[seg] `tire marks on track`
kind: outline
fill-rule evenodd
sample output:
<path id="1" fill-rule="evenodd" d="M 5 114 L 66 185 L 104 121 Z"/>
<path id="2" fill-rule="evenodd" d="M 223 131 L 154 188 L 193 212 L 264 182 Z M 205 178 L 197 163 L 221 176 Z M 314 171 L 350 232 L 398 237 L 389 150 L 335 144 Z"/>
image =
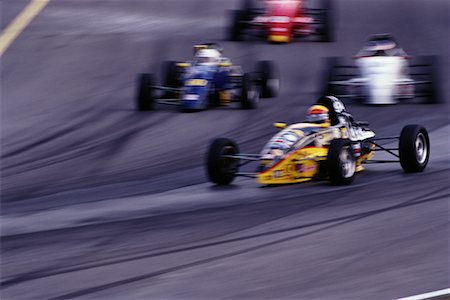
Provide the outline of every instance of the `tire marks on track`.
<path id="1" fill-rule="evenodd" d="M 108 260 L 98 263 L 89 264 L 52 271 L 40 270 L 15 277 L 1 282 L 0 287 L 7 288 L 28 281 L 69 273 L 83 271 L 90 269 L 120 264 L 138 260 L 147 259 L 198 250 L 240 242 L 245 242 L 249 240 L 260 238 L 269 237 L 296 231 L 312 229 L 309 231 L 278 239 L 263 243 L 250 247 L 207 258 L 138 276 L 62 295 L 53 299 L 64 299 L 83 296 L 107 289 L 159 276 L 168 273 L 205 264 L 254 251 L 314 234 L 339 226 L 380 214 L 429 202 L 445 199 L 450 196 L 448 188 L 436 189 L 431 195 L 428 191 L 410 200 L 393 205 L 378 209 L 374 209 L 359 213 L 342 216 L 294 226 L 231 238 L 197 244 L 189 246 L 174 248 L 141 255 L 134 255 L 130 257 L 113 260 Z M 240 230 L 225 234 L 227 235 L 245 230 L 241 228 Z M 329 204 L 321 202 L 318 207 Z M 284 215 L 277 218 L 285 218 L 288 216 Z M 298 212 L 292 212 L 290 215 L 298 214 Z M 263 223 L 271 222 L 276 219 L 276 218 Z M 313 206 L 308 209 L 318 208 Z M 314 229 L 312 228 L 320 226 L 320 228 Z M 218 237 L 208 238 L 210 240 Z"/>
<path id="2" fill-rule="evenodd" d="M 60 295 L 51 299 L 56 300 L 87 296 L 95 293 L 144 280 L 154 278 L 162 275 L 203 265 L 225 259 L 255 251 L 271 246 L 276 245 L 318 233 L 340 226 L 344 225 L 390 211 L 438 200 L 450 196 L 446 187 L 444 195 L 429 197 L 419 196 L 414 199 L 403 202 L 399 204 L 384 208 L 356 214 L 340 217 L 309 224 L 274 231 L 260 234 L 222 241 L 201 245 L 177 249 L 169 251 L 153 254 L 152 257 L 170 254 L 177 252 L 182 252 L 240 241 L 244 241 L 258 237 L 272 235 L 319 226 L 326 225 L 326 226 L 306 232 L 260 244 L 256 246 L 248 247 L 235 251 L 202 259 L 153 272 L 109 283 L 88 288 L 73 292 Z"/>
<path id="3" fill-rule="evenodd" d="M 87 134 L 80 135 L 71 142 L 65 142 L 57 143 L 57 139 L 68 138 L 78 131 L 87 131 L 90 124 L 92 125 L 98 121 L 106 112 L 100 111 L 94 114 L 88 114 L 86 118 L 79 119 L 65 128 L 49 134 L 48 136 L 31 143 L 18 149 L 18 153 L 10 152 L 5 155 L 6 158 L 21 154 L 28 159 L 18 159 L 14 162 L 3 161 L 3 170 L 2 175 L 3 179 L 7 179 L 12 176 L 23 174 L 32 171 L 43 168 L 50 168 L 62 164 L 77 164 L 77 159 L 95 161 L 95 164 L 83 164 L 84 168 L 80 170 L 88 177 L 96 177 L 108 163 L 110 161 L 124 150 L 129 143 L 154 124 L 162 124 L 168 119 L 164 116 L 160 116 L 155 118 L 142 119 L 136 123 L 136 119 L 128 115 L 105 124 L 98 129 L 93 130 Z M 7 193 L 3 193 L 4 200 L 17 200 L 26 196 L 25 194 L 13 195 L 12 198 Z M 36 147 L 46 147 L 49 149 L 34 155 L 27 152 Z M 34 190 L 29 190 L 28 195 L 33 195 L 43 187 L 39 186 Z"/>

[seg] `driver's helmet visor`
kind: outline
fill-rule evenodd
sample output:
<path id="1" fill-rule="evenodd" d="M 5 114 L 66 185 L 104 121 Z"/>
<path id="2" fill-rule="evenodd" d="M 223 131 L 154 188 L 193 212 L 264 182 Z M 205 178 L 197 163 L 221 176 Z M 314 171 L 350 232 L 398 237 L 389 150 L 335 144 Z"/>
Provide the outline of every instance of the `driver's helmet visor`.
<path id="1" fill-rule="evenodd" d="M 326 122 L 329 118 L 329 117 L 328 113 L 322 113 L 320 114 L 313 114 L 307 115 L 306 120 L 308 122 L 313 123 L 317 123 Z"/>

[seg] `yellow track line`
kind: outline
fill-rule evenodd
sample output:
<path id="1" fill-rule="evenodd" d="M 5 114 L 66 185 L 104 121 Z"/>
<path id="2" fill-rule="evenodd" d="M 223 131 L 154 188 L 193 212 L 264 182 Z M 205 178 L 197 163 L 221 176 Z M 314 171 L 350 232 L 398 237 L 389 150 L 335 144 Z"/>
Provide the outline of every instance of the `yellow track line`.
<path id="1" fill-rule="evenodd" d="M 7 49 L 13 42 L 17 37 L 33 19 L 41 11 L 43 10 L 50 0 L 32 0 L 21 12 L 8 26 L 0 35 L 0 58 Z"/>

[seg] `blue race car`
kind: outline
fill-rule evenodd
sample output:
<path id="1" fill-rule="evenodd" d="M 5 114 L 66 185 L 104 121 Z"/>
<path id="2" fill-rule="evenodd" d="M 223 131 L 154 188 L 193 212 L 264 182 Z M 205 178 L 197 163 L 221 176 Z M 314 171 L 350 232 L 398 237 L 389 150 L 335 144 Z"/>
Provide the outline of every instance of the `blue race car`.
<path id="1" fill-rule="evenodd" d="M 230 59 L 222 56 L 222 50 L 217 44 L 210 43 L 194 46 L 194 52 L 195 60 L 190 62 L 165 62 L 164 86 L 156 86 L 153 74 L 140 74 L 138 78 L 138 88 L 136 98 L 136 108 L 140 111 L 153 110 L 156 103 L 180 106 L 182 111 L 192 111 L 203 110 L 211 107 L 230 106 L 232 102 L 239 102 L 242 109 L 252 109 L 257 107 L 260 98 L 267 98 L 276 97 L 279 89 L 279 80 L 277 71 L 274 64 L 269 61 L 261 61 L 257 63 L 257 71 L 252 73 L 244 73 L 241 67 L 232 65 Z"/>

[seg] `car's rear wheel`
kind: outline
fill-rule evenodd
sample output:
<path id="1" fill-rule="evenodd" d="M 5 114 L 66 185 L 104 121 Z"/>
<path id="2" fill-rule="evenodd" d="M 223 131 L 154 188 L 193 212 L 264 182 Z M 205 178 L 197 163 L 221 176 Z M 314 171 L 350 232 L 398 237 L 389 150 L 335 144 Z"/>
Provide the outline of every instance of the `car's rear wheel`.
<path id="1" fill-rule="evenodd" d="M 417 97 L 425 99 L 425 102 L 432 104 L 442 103 L 443 101 L 441 90 L 441 85 L 442 83 L 439 71 L 439 60 L 437 56 L 420 56 L 416 57 L 413 57 L 410 63 L 411 76 L 413 80 L 424 83 L 415 85 L 415 94 Z"/>
<path id="2" fill-rule="evenodd" d="M 356 161 L 351 143 L 350 141 L 342 139 L 336 139 L 331 141 L 327 158 L 327 165 L 329 178 L 331 183 L 335 185 L 346 185 L 351 184 L 354 178 L 356 171 Z"/>
<path id="3" fill-rule="evenodd" d="M 231 183 L 234 179 L 238 171 L 239 165 L 239 159 L 233 158 L 228 158 L 223 155 L 234 155 L 239 153 L 239 150 L 237 144 L 231 140 L 224 138 L 218 138 L 213 141 L 210 146 L 207 156 L 207 174 L 210 181 L 218 185 L 227 185 Z"/>
<path id="4" fill-rule="evenodd" d="M 340 81 L 344 81 L 349 80 L 357 76 L 357 69 L 352 60 L 345 59 L 338 57 L 330 57 L 325 60 L 325 64 L 322 79 L 324 83 L 323 88 L 321 94 L 339 97 L 343 95 L 348 95 L 349 91 L 347 86 L 339 85 L 334 84 L 333 82 Z"/>
<path id="5" fill-rule="evenodd" d="M 246 18 L 247 12 L 244 10 L 234 10 L 230 12 L 230 25 L 228 31 L 228 39 L 231 41 L 241 41 L 245 27 L 244 23 Z"/>
<path id="6" fill-rule="evenodd" d="M 240 100 L 241 104 L 241 108 L 246 109 L 254 109 L 258 107 L 260 94 L 259 96 L 259 90 L 255 84 L 251 74 L 247 73 L 242 77 L 241 96 Z"/>
<path id="7" fill-rule="evenodd" d="M 323 0 L 321 10 L 322 8 L 322 12 L 320 16 L 321 20 L 321 26 L 319 30 L 320 40 L 322 42 L 331 42 L 334 40 L 333 21 L 333 13 L 332 4 L 331 0 Z"/>
<path id="8" fill-rule="evenodd" d="M 150 74 L 141 74 L 138 76 L 137 85 L 136 106 L 137 110 L 142 111 L 146 111 L 153 110 L 154 106 L 154 102 L 153 89 L 152 87 L 154 83 L 154 77 Z"/>
<path id="9" fill-rule="evenodd" d="M 428 164 L 430 152 L 430 142 L 427 130 L 423 126 L 417 125 L 406 125 L 402 130 L 400 135 L 399 144 L 399 150 L 400 162 L 402 167 L 405 172 L 422 172 Z"/>
<path id="10" fill-rule="evenodd" d="M 257 71 L 260 77 L 261 93 L 261 98 L 269 98 L 276 97 L 278 94 L 280 83 L 278 71 L 274 63 L 270 61 L 260 61 L 257 65 Z"/>
<path id="11" fill-rule="evenodd" d="M 249 12 L 251 11 L 255 8 L 255 4 L 253 0 L 242 0 L 241 3 L 242 10 L 247 11 L 245 12 Z"/>

